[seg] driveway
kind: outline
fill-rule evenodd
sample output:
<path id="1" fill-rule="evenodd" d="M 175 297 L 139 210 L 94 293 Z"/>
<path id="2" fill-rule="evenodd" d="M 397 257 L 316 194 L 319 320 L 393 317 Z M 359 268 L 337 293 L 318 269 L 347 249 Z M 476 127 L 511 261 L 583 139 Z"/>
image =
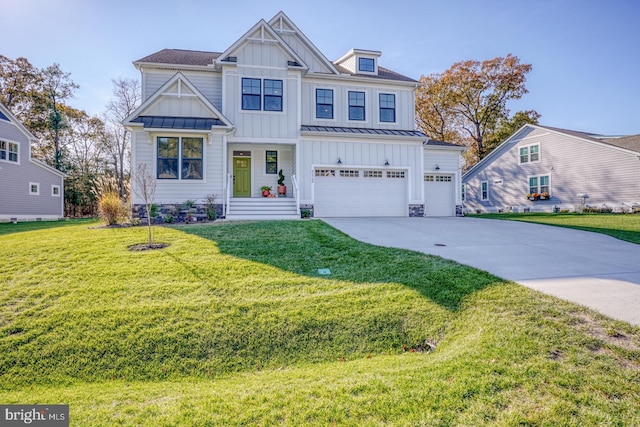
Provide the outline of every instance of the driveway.
<path id="1" fill-rule="evenodd" d="M 499 277 L 517 282 L 528 287 L 592 308 L 608 316 L 640 326 L 640 245 L 624 242 L 602 234 L 522 222 L 472 218 L 328 218 L 324 221 L 356 239 L 376 245 L 409 249 L 450 259 L 487 271 Z"/>

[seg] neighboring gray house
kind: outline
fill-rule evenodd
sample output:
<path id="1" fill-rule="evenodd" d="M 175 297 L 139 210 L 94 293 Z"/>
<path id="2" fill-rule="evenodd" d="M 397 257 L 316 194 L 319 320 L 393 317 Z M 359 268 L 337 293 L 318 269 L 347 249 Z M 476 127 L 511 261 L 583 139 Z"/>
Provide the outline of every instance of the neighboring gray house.
<path id="1" fill-rule="evenodd" d="M 31 143 L 37 140 L 11 113 L 4 105 L 0 104 L 0 221 L 56 220 L 63 217 L 64 201 L 64 181 L 65 174 L 53 168 L 38 160 L 31 158 Z"/>
<path id="2" fill-rule="evenodd" d="M 452 215 L 461 210 L 461 146 L 433 142 L 415 128 L 414 92 L 420 82 L 380 66 L 381 51 L 352 49 L 336 61 L 329 61 L 286 15 L 281 12 L 268 21 L 261 20 L 223 52 L 211 52 L 165 49 L 133 62 L 141 73 L 143 103 L 124 123 L 132 132 L 132 175 L 141 164 L 146 164 L 157 181 L 155 200 L 165 212 L 188 199 L 200 205 L 207 194 L 215 194 L 220 214 L 230 219 L 251 218 L 300 218 L 300 209 L 308 209 L 317 217 L 344 216 L 395 216 Z M 261 188 L 268 185 L 276 195 L 279 170 L 283 171 L 286 191 L 282 197 L 262 198 Z M 142 202 L 133 179 L 133 212 L 141 209 Z"/>
<path id="3" fill-rule="evenodd" d="M 640 135 L 621 137 L 611 137 L 536 125 L 525 125 L 463 175 L 463 188 L 465 212 L 535 211 L 550 212 L 554 210 L 579 210 L 586 206 L 601 209 L 611 209 L 615 212 L 629 212 L 640 207 Z"/>

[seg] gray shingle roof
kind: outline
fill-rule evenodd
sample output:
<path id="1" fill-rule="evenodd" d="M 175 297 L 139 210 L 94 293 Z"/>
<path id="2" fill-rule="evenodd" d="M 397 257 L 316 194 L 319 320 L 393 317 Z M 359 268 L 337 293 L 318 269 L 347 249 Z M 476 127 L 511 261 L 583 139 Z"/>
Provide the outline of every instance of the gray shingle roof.
<path id="1" fill-rule="evenodd" d="M 430 139 L 424 143 L 424 145 L 441 146 L 459 147 L 463 147 L 462 146 L 455 144 L 443 141 Z"/>
<path id="2" fill-rule="evenodd" d="M 213 52 L 197 51 L 177 49 L 164 49 L 140 59 L 134 62 L 180 65 L 187 65 L 204 66 L 212 64 L 222 54 L 218 52 Z"/>
<path id="3" fill-rule="evenodd" d="M 353 76 L 368 78 L 390 80 L 410 82 L 415 83 L 420 83 L 413 79 L 395 72 L 384 67 L 378 66 L 378 75 L 364 74 L 355 74 L 351 72 L 347 69 L 342 66 L 333 63 L 337 70 L 344 74 L 347 74 Z"/>
<path id="4" fill-rule="evenodd" d="M 148 63 L 178 65 L 203 66 L 211 65 L 223 53 L 217 52 L 196 51 L 179 49 L 164 49 L 159 51 L 138 60 L 134 63 Z M 378 66 L 378 75 L 353 74 L 343 67 L 334 64 L 335 68 L 342 73 L 354 76 L 377 79 L 392 80 L 419 83 L 415 80 L 383 67 Z"/>
<path id="5" fill-rule="evenodd" d="M 425 134 L 419 131 L 413 130 L 397 130 L 383 129 L 363 128 L 341 127 L 325 126 L 303 125 L 301 127 L 301 131 L 313 132 L 342 133 L 379 135 L 398 136 L 405 136 L 427 138 Z"/>
<path id="6" fill-rule="evenodd" d="M 603 143 L 626 149 L 633 151 L 640 152 L 640 135 L 633 135 L 625 137 L 615 138 L 607 137 L 603 135 L 591 133 L 570 130 L 546 126 L 538 126 L 540 127 L 570 135 L 596 142 Z"/>
<path id="7" fill-rule="evenodd" d="M 137 123 L 142 123 L 145 128 L 166 129 L 183 129 L 206 130 L 210 130 L 212 126 L 224 126 L 224 123 L 220 119 L 214 118 L 181 117 L 148 116 L 138 116 L 130 122 Z"/>

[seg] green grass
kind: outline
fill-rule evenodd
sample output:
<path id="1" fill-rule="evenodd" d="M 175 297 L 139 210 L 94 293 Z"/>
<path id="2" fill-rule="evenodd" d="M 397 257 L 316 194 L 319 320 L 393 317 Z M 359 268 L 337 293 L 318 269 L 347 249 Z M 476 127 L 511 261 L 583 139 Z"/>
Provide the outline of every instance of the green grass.
<path id="1" fill-rule="evenodd" d="M 0 403 L 69 403 L 72 425 L 224 426 L 231 425 L 636 425 L 640 424 L 640 330 L 453 262 L 413 252 L 376 247 L 353 240 L 319 221 L 227 223 L 155 229 L 156 240 L 170 245 L 162 250 L 130 253 L 126 246 L 146 241 L 145 228 L 110 229 L 90 228 L 87 224 L 9 233 L 0 232 Z M 412 348 L 423 349 L 425 340 L 437 346 L 434 352 L 411 352 Z M 320 277 L 318 268 L 331 268 L 332 276 Z"/>
<path id="2" fill-rule="evenodd" d="M 513 220 L 531 222 L 577 229 L 605 234 L 629 242 L 640 244 L 640 215 L 636 214 L 583 214 L 569 213 L 559 214 L 537 213 L 502 213 L 498 214 L 469 215 L 474 217 Z"/>

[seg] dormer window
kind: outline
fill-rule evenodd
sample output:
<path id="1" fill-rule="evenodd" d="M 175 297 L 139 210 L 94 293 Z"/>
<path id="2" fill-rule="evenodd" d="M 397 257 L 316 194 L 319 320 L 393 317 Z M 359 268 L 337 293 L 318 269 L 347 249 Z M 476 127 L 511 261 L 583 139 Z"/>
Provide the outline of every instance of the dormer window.
<path id="1" fill-rule="evenodd" d="M 372 58 L 365 58 L 362 57 L 358 58 L 358 71 L 361 72 L 371 72 L 371 73 L 375 72 L 375 60 Z"/>

